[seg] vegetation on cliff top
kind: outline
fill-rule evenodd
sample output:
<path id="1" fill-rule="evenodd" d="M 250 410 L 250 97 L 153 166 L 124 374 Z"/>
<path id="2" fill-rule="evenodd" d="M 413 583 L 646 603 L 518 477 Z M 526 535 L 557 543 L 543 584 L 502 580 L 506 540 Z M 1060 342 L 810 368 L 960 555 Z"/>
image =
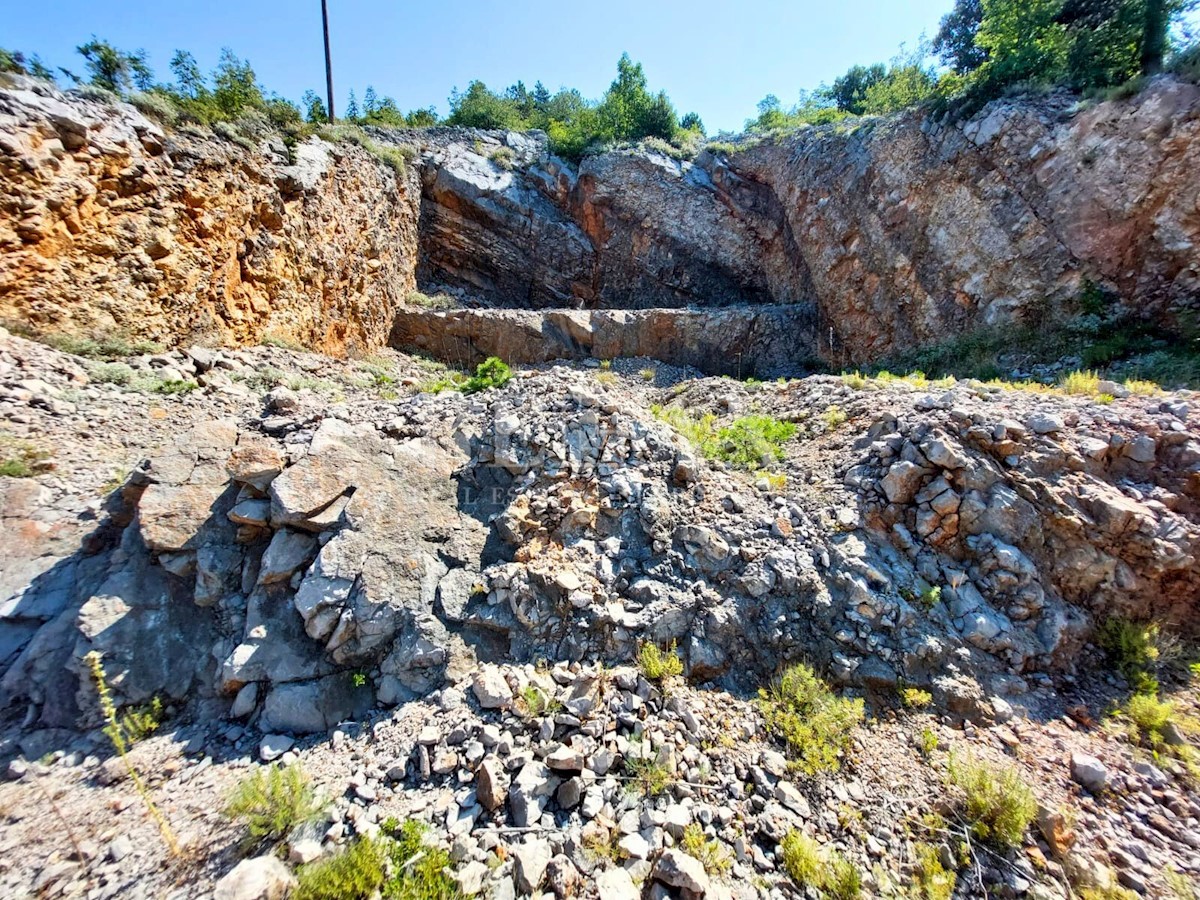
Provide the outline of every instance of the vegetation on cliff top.
<path id="1" fill-rule="evenodd" d="M 1199 0 L 957 0 L 932 41 L 921 40 L 913 51 L 902 50 L 889 64 L 854 65 L 831 83 L 800 93 L 799 102 L 787 109 L 775 94 L 766 95 L 745 128 L 753 134 L 835 123 L 854 116 L 885 114 L 922 105 L 965 115 L 1006 92 L 1061 87 L 1087 94 L 1126 94 L 1138 91 L 1146 78 L 1168 67 L 1182 77 L 1200 79 L 1200 44 L 1189 44 L 1174 33 L 1184 14 L 1200 6 Z M 361 100 L 351 90 L 342 123 L 387 128 L 420 128 L 441 124 L 488 129 L 547 132 L 551 151 L 572 160 L 623 144 L 643 142 L 675 158 L 693 157 L 706 138 L 703 123 L 694 112 L 680 117 L 665 91 L 651 92 L 642 65 L 625 54 L 617 63 L 617 76 L 600 100 L 590 100 L 570 87 L 551 93 L 540 80 L 528 89 L 522 80 L 498 92 L 477 79 L 449 96 L 450 113 L 443 122 L 433 107 L 402 112 L 396 102 L 368 85 Z M 94 37 L 77 48 L 84 64 L 83 75 L 59 66 L 60 79 L 122 96 L 166 123 L 235 124 L 238 134 L 251 138 L 266 125 L 295 141 L 329 120 L 324 101 L 310 89 L 299 105 L 263 90 L 250 64 L 226 48 L 211 76 L 204 76 L 190 52 L 178 50 L 171 62 L 172 82 L 157 82 L 142 50 L 126 52 Z M 38 57 L 0 49 L 0 70 L 54 79 L 55 71 Z M 710 146 L 728 152 L 734 146 L 718 141 Z"/>

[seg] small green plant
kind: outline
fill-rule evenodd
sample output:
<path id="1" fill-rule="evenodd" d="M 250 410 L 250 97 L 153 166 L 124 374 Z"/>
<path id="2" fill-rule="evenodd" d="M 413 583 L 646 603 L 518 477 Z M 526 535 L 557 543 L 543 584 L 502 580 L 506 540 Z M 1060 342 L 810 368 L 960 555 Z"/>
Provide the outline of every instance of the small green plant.
<path id="1" fill-rule="evenodd" d="M 151 341 L 133 340 L 119 334 L 110 334 L 93 337 L 83 337 L 67 334 L 42 334 L 29 337 L 63 352 L 87 358 L 101 360 L 112 360 L 127 357 L 161 352 L 162 346 Z"/>
<path id="2" fill-rule="evenodd" d="M 696 822 L 687 826 L 683 833 L 680 845 L 684 852 L 701 862 L 709 875 L 718 876 L 728 871 L 732 865 L 732 858 L 720 841 L 707 839 L 702 827 Z"/>
<path id="3" fill-rule="evenodd" d="M 907 709 L 912 710 L 917 710 L 927 708 L 932 702 L 933 698 L 930 692 L 914 687 L 903 687 L 900 691 L 900 697 L 902 705 Z"/>
<path id="4" fill-rule="evenodd" d="M 1173 900 L 1200 900 L 1200 884 L 1184 875 L 1167 867 L 1162 870 L 1163 879 L 1167 886 Z"/>
<path id="5" fill-rule="evenodd" d="M 129 746 L 108 684 L 100 653 L 93 650 L 85 657 L 97 695 L 98 704 L 107 725 L 104 731 L 124 764 L 134 786 L 158 828 L 171 854 L 178 855 L 182 851 L 179 842 L 165 817 L 154 802 L 146 785 L 137 769 L 128 755 Z"/>
<path id="6" fill-rule="evenodd" d="M 276 333 L 269 332 L 261 338 L 261 346 L 263 346 L 294 351 L 302 351 L 305 349 L 302 344 L 292 339 Z"/>
<path id="7" fill-rule="evenodd" d="M 832 405 L 825 410 L 822 417 L 828 431 L 834 431 L 848 420 L 847 414 L 838 405 Z"/>
<path id="8" fill-rule="evenodd" d="M 639 374 L 644 383 L 652 383 L 655 379 L 657 374 L 655 369 L 651 368 L 644 368 L 640 370 Z"/>
<path id="9" fill-rule="evenodd" d="M 0 477 L 28 478 L 54 470 L 54 464 L 50 462 L 51 454 L 27 441 L 17 439 L 7 435 L 0 435 Z"/>
<path id="10" fill-rule="evenodd" d="M 1135 689 L 1142 693 L 1157 693 L 1158 685 L 1152 674 L 1160 655 L 1161 628 L 1155 623 L 1137 623 L 1119 618 L 1110 618 L 1103 623 L 1099 631 L 1099 643 L 1108 655 L 1110 660 Z"/>
<path id="11" fill-rule="evenodd" d="M 606 387 L 611 387 L 616 385 L 619 380 L 615 372 L 605 370 L 596 373 L 596 381 L 600 384 Z"/>
<path id="12" fill-rule="evenodd" d="M 630 788 L 646 797 L 660 796 L 673 784 L 674 779 L 669 769 L 654 757 L 638 756 L 625 758 L 625 766 L 631 777 Z"/>
<path id="13" fill-rule="evenodd" d="M 610 371 L 612 368 L 612 360 L 608 359 L 604 359 L 599 362 L 599 369 L 602 371 Z"/>
<path id="14" fill-rule="evenodd" d="M 351 676 L 352 687 L 359 688 L 365 687 L 368 681 L 368 676 L 363 671 L 354 671 Z"/>
<path id="15" fill-rule="evenodd" d="M 351 842 L 345 850 L 333 856 L 301 867 L 298 871 L 298 885 L 290 896 L 294 900 L 370 900 L 384 884 L 388 859 L 387 846 L 383 839 L 360 836 Z"/>
<path id="16" fill-rule="evenodd" d="M 844 384 L 855 390 L 861 390 L 867 386 L 869 379 L 857 370 L 855 372 L 843 373 L 841 377 Z"/>
<path id="17" fill-rule="evenodd" d="M 946 870 L 941 861 L 941 857 L 937 847 L 927 843 L 917 843 L 915 847 L 916 865 L 907 894 L 911 900 L 951 900 L 957 881 L 957 873 Z"/>
<path id="18" fill-rule="evenodd" d="M 931 728 L 923 728 L 919 735 L 920 749 L 922 754 L 926 759 L 930 758 L 938 746 L 939 742 L 937 735 Z"/>
<path id="19" fill-rule="evenodd" d="M 758 703 L 769 731 L 783 738 L 796 767 L 808 775 L 839 769 L 842 756 L 849 747 L 854 729 L 864 718 L 864 700 L 837 697 L 807 664 L 799 663 L 788 668 L 773 682 L 770 689 L 760 689 Z"/>
<path id="20" fill-rule="evenodd" d="M 920 604 L 927 612 L 931 611 L 941 600 L 942 594 L 942 587 L 938 585 L 926 587 L 918 596 L 917 599 Z"/>
<path id="21" fill-rule="evenodd" d="M 457 304 L 453 297 L 445 293 L 441 293 L 434 295 L 427 295 L 419 291 L 411 291 L 406 298 L 406 303 L 411 306 L 416 306 L 431 310 L 446 310 L 455 308 Z"/>
<path id="22" fill-rule="evenodd" d="M 1163 742 L 1163 733 L 1175 713 L 1175 707 L 1172 702 L 1159 700 L 1156 695 L 1135 693 L 1128 700 L 1123 711 L 1130 724 L 1131 737 L 1135 740 L 1153 747 L 1159 747 Z"/>
<path id="23" fill-rule="evenodd" d="M 515 153 L 510 147 L 500 147 L 489 154 L 488 158 L 500 168 L 507 171 L 512 170 L 515 166 Z"/>
<path id="24" fill-rule="evenodd" d="M 200 387 L 195 381 L 180 379 L 165 378 L 151 381 L 148 386 L 148 390 L 153 393 L 168 395 L 188 393 Z"/>
<path id="25" fill-rule="evenodd" d="M 237 784 L 231 793 L 224 810 L 226 816 L 246 823 L 252 840 L 275 840 L 284 836 L 296 826 L 310 820 L 317 814 L 319 807 L 308 778 L 299 763 L 284 767 L 276 765 L 257 767 Z"/>
<path id="26" fill-rule="evenodd" d="M 523 713 L 531 718 L 538 718 L 555 714 L 563 709 L 563 705 L 555 697 L 550 697 L 534 684 L 527 684 L 520 692 L 519 704 Z"/>
<path id="27" fill-rule="evenodd" d="M 673 640 L 667 650 L 663 651 L 657 644 L 647 641 L 639 646 L 637 659 L 639 668 L 646 679 L 650 681 L 660 681 L 664 678 L 681 675 L 683 671 L 683 663 L 676 651 L 676 644 Z"/>
<path id="28" fill-rule="evenodd" d="M 92 382 L 99 384 L 109 384 L 124 386 L 130 385 L 134 378 L 134 372 L 127 364 L 117 362 L 101 364 L 96 366 L 92 369 L 90 377 Z"/>
<path id="29" fill-rule="evenodd" d="M 1080 900 L 1140 900 L 1140 895 L 1117 884 L 1110 884 L 1105 887 L 1095 887 L 1082 889 L 1079 894 Z"/>
<path id="30" fill-rule="evenodd" d="M 678 407 L 665 407 L 655 405 L 650 408 L 656 417 L 668 424 L 683 436 L 705 457 L 719 460 L 749 471 L 756 471 L 784 457 L 783 445 L 796 434 L 797 425 L 763 415 L 749 415 L 733 421 L 729 426 L 717 428 L 715 416 L 710 413 L 697 417 Z"/>
<path id="31" fill-rule="evenodd" d="M 1019 846 L 1026 830 L 1037 814 L 1037 802 L 1024 777 L 1015 766 L 994 766 L 969 754 L 951 753 L 947 774 L 949 783 L 959 791 L 962 816 L 975 836 L 1002 851 Z"/>
<path id="32" fill-rule="evenodd" d="M 488 358 L 477 366 L 475 375 L 467 379 L 459 389 L 465 394 L 471 394 L 492 388 L 504 387 L 514 377 L 511 368 L 500 359 L 494 356 Z"/>
<path id="33" fill-rule="evenodd" d="M 115 745 L 117 737 L 113 732 L 119 732 L 119 737 L 125 741 L 127 746 L 131 746 L 152 735 L 160 727 L 165 716 L 164 706 L 160 698 L 156 696 L 147 704 L 122 709 L 115 724 L 109 724 L 102 730 Z"/>
<path id="34" fill-rule="evenodd" d="M 826 900 L 853 900 L 861 895 L 861 876 L 856 867 L 836 852 L 823 853 L 815 840 L 793 829 L 785 837 L 779 847 L 785 872 L 798 885 L 812 887 Z"/>

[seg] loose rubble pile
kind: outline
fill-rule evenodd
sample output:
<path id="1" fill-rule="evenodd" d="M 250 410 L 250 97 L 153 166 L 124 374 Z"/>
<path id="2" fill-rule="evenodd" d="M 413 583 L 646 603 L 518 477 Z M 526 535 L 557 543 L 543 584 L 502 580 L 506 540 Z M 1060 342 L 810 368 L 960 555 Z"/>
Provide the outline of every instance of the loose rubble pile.
<path id="1" fill-rule="evenodd" d="M 309 863 L 393 816 L 430 822 L 467 894 L 794 896 L 778 846 L 793 828 L 815 835 L 861 869 L 868 895 L 883 895 L 912 876 L 922 813 L 945 810 L 945 753 L 953 747 L 1017 761 L 1051 819 L 1062 803 L 1074 808 L 1076 844 L 1046 825 L 1011 859 L 975 855 L 958 896 L 981 896 L 971 878 L 1011 896 L 1067 897 L 1067 885 L 1116 877 L 1137 891 L 1162 891 L 1165 865 L 1200 874 L 1199 807 L 1183 766 L 1167 757 L 1153 764 L 1118 736 L 1091 727 L 1125 682 L 1096 674 L 1095 624 L 1115 615 L 1188 624 L 1200 580 L 1200 416 L 1186 393 L 1096 400 L 964 384 L 861 383 L 826 376 L 768 385 L 702 378 L 642 360 L 519 371 L 507 386 L 472 394 L 419 392 L 429 366 L 396 353 L 344 363 L 277 348 L 177 351 L 102 365 L 0 332 L 0 423 L 6 447 L 24 444 L 48 454 L 51 471 L 0 481 L 8 546 L 1 575 L 0 687 L 8 726 L 0 742 L 11 783 L 0 788 L 6 838 L 0 891 L 58 896 L 269 896 L 244 884 L 290 880 L 286 865 L 238 861 L 239 830 L 219 815 L 230 786 L 254 764 L 301 762 L 328 801 L 322 819 L 287 838 L 291 864 Z M 803 659 L 870 704 L 871 716 L 834 774 L 805 777 L 791 768 L 752 697 L 783 666 Z M 170 722 L 131 753 L 191 853 L 186 863 L 167 859 L 118 759 L 111 758 L 84 656 L 98 650 L 118 703 L 165 702 Z M 781 458 L 749 472 L 706 458 L 649 409 L 653 403 L 726 422 L 753 412 L 797 424 Z M 679 653 L 685 677 L 653 681 L 631 664 L 645 642 Z M 899 712 L 901 688 L 927 688 L 936 712 Z M 50 802 L 72 837 L 36 832 Z M 707 872 L 683 833 L 717 843 Z"/>

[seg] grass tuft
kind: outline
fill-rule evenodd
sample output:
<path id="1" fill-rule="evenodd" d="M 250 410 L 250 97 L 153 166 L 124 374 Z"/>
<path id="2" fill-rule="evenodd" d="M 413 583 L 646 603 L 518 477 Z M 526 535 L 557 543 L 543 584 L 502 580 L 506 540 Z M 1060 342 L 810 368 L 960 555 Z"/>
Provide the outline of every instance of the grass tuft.
<path id="1" fill-rule="evenodd" d="M 815 888 L 824 900 L 853 900 L 861 895 L 861 875 L 853 864 L 834 851 L 823 853 L 814 839 L 796 830 L 792 830 L 785 837 L 780 846 L 779 854 L 782 858 L 783 866 L 788 875 L 798 886 Z"/>
<path id="2" fill-rule="evenodd" d="M 676 651 L 676 644 L 673 640 L 665 652 L 655 643 L 648 641 L 639 646 L 637 659 L 639 668 L 645 678 L 650 681 L 660 681 L 664 678 L 681 675 L 683 671 L 683 663 Z"/>

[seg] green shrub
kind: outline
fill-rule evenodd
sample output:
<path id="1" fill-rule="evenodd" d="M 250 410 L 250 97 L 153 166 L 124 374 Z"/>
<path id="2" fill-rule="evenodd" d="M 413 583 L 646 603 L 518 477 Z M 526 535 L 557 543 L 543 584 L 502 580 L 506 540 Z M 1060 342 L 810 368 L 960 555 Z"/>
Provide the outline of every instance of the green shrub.
<path id="1" fill-rule="evenodd" d="M 58 350 L 82 357 L 109 361 L 125 357 L 161 352 L 161 346 L 150 341 L 132 341 L 120 335 L 104 335 L 94 338 L 63 334 L 47 334 L 32 338 Z"/>
<path id="2" fill-rule="evenodd" d="M 630 789 L 647 797 L 658 796 L 666 792 L 673 782 L 672 772 L 654 757 L 636 756 L 627 756 L 624 760 L 624 766 L 631 776 Z"/>
<path id="3" fill-rule="evenodd" d="M 922 709 L 928 706 L 932 703 L 932 695 L 927 691 L 914 687 L 903 687 L 900 693 L 902 705 L 907 709 Z"/>
<path id="4" fill-rule="evenodd" d="M 248 826 L 250 837 L 255 840 L 278 839 L 298 825 L 311 820 L 320 810 L 307 776 L 299 763 L 284 767 L 276 765 L 257 767 L 237 784 L 229 797 L 224 810 L 226 816 L 243 822 Z"/>
<path id="5" fill-rule="evenodd" d="M 957 881 L 957 874 L 952 871 L 947 871 L 942 864 L 938 848 L 928 843 L 919 843 L 914 847 L 917 865 L 907 895 L 914 900 L 951 900 Z"/>
<path id="6" fill-rule="evenodd" d="M 125 708 L 103 730 L 115 746 L 119 738 L 127 746 L 131 746 L 152 735 L 160 726 L 165 716 L 164 706 L 160 698 L 156 696 L 149 703 Z"/>
<path id="7" fill-rule="evenodd" d="M 1157 683 L 1151 684 L 1151 674 L 1160 656 L 1159 644 L 1161 629 L 1156 623 L 1138 623 L 1116 617 L 1106 620 L 1100 627 L 1098 636 L 1100 645 L 1107 653 L 1110 660 L 1135 689 L 1148 693 L 1156 693 Z"/>
<path id="8" fill-rule="evenodd" d="M 387 847 L 384 840 L 361 836 L 352 841 L 345 850 L 331 857 L 302 866 L 298 871 L 298 885 L 290 896 L 294 900 L 371 900 L 384 884 L 388 859 Z"/>
<path id="9" fill-rule="evenodd" d="M 134 372 L 128 365 L 121 363 L 109 363 L 96 366 L 91 372 L 90 376 L 92 381 L 99 384 L 111 384 L 125 386 L 130 385 L 134 378 Z"/>
<path id="10" fill-rule="evenodd" d="M 860 699 L 841 698 L 834 694 L 807 664 L 800 663 L 787 668 L 769 689 L 760 689 L 758 703 L 769 730 L 783 739 L 796 766 L 808 775 L 839 768 L 841 757 L 848 748 L 855 728 L 864 719 L 864 702 Z"/>
<path id="11" fill-rule="evenodd" d="M 732 865 L 732 859 L 720 841 L 707 839 L 702 827 L 695 822 L 685 827 L 680 844 L 684 852 L 701 862 L 709 875 L 718 876 L 728 871 Z"/>
<path id="12" fill-rule="evenodd" d="M 638 665 L 644 677 L 651 681 L 660 681 L 665 677 L 677 676 L 683 673 L 683 663 L 676 651 L 676 644 L 673 640 L 666 651 L 661 650 L 657 644 L 647 641 L 640 645 L 638 651 Z"/>
<path id="13" fill-rule="evenodd" d="M 715 416 L 710 413 L 697 417 L 682 408 L 654 405 L 650 408 L 654 415 L 671 426 L 684 437 L 705 457 L 719 460 L 749 471 L 755 471 L 784 458 L 783 445 L 795 435 L 798 426 L 764 415 L 749 415 L 733 421 L 729 426 L 717 428 Z"/>
<path id="14" fill-rule="evenodd" d="M 497 357 L 491 356 L 477 366 L 475 375 L 467 379 L 459 389 L 465 394 L 471 394 L 492 388 L 504 387 L 514 377 L 511 368 Z"/>
<path id="15" fill-rule="evenodd" d="M 1003 851 L 1019 846 L 1028 827 L 1036 816 L 1037 802 L 1023 775 L 1015 766 L 994 766 L 969 754 L 954 754 L 949 758 L 948 780 L 960 793 L 962 815 L 976 837 Z"/>
<path id="16" fill-rule="evenodd" d="M 406 304 L 432 310 L 443 310 L 455 308 L 457 304 L 453 297 L 445 293 L 441 293 L 431 296 L 418 291 L 411 291 L 406 298 Z"/>
<path id="17" fill-rule="evenodd" d="M 129 102 L 140 112 L 164 125 L 173 126 L 177 123 L 180 117 L 180 110 L 168 94 L 155 91 L 148 92 L 134 92 L 128 97 Z"/>
<path id="18" fill-rule="evenodd" d="M 639 375 L 643 381 L 643 382 L 650 383 L 654 381 L 657 373 L 655 369 L 651 368 L 644 368 L 640 370 Z"/>
<path id="19" fill-rule="evenodd" d="M 54 464 L 50 462 L 51 454 L 27 441 L 16 439 L 7 435 L 0 435 L 0 477 L 27 478 L 46 473 L 54 468 Z"/>
<path id="20" fill-rule="evenodd" d="M 861 876 L 856 867 L 836 852 L 823 853 L 815 840 L 793 829 L 786 835 L 779 848 L 784 870 L 797 886 L 815 888 L 822 898 L 830 900 L 853 900 L 861 895 Z"/>
<path id="21" fill-rule="evenodd" d="M 384 900 L 455 900 L 461 896 L 457 883 L 451 875 L 451 861 L 448 853 L 443 848 L 430 846 L 423 841 L 427 826 L 410 819 L 401 825 L 394 819 L 387 819 L 381 827 L 389 842 L 386 848 L 392 863 L 392 873 L 383 889 Z"/>
<path id="22" fill-rule="evenodd" d="M 520 692 L 519 704 L 523 713 L 532 718 L 538 718 L 548 715 L 552 715 L 562 710 L 563 706 L 556 698 L 547 695 L 544 691 L 533 684 L 528 684 Z"/>
<path id="23" fill-rule="evenodd" d="M 177 394 L 186 394 L 200 387 L 194 380 L 164 378 L 151 381 L 148 386 L 149 392 L 168 395 Z"/>
<path id="24" fill-rule="evenodd" d="M 1134 739 L 1154 747 L 1161 745 L 1163 740 L 1163 732 L 1175 713 L 1175 708 L 1172 702 L 1159 700 L 1155 694 L 1136 693 L 1130 697 L 1125 706 L 1124 712 L 1130 723 Z"/>

